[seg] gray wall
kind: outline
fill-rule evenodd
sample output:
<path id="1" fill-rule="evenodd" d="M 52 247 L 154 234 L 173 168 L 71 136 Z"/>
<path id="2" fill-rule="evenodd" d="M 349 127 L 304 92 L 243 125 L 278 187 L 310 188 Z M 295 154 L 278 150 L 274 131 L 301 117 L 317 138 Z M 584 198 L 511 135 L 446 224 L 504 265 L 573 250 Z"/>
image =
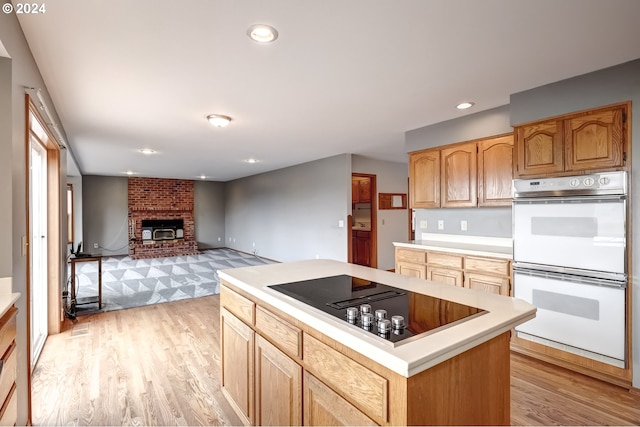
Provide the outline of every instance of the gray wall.
<path id="1" fill-rule="evenodd" d="M 0 174 L 5 184 L 0 191 L 3 202 L 2 217 L 8 222 L 0 221 L 0 232 L 12 238 L 0 242 L 0 275 L 13 277 L 13 291 L 22 293 L 16 304 L 18 309 L 17 320 L 17 400 L 18 406 L 17 425 L 26 425 L 28 414 L 28 390 L 27 386 L 28 374 L 27 341 L 28 335 L 27 325 L 26 274 L 26 258 L 23 254 L 21 240 L 26 234 L 27 219 L 26 204 L 26 124 L 25 87 L 41 88 L 44 99 L 49 99 L 49 95 L 18 22 L 16 15 L 0 13 L 0 40 L 11 58 L 9 63 L 7 59 L 1 58 L 0 75 L 0 110 L 2 114 L 0 118 Z M 62 223 L 61 250 L 64 256 L 66 249 L 66 223 Z M 66 177 L 66 155 L 62 150 L 60 177 Z M 62 191 L 61 212 L 66 212 L 66 191 Z M 53 105 L 50 101 L 48 106 L 56 122 L 60 123 Z M 66 280 L 66 271 L 63 267 L 61 281 L 57 284 L 60 289 Z M 66 188 L 66 179 L 60 178 L 61 189 Z M 60 260 L 61 267 L 66 266 L 63 255 Z M 7 92 L 7 84 L 10 84 L 10 93 Z M 8 103 L 10 103 L 10 110 L 6 112 Z M 6 139 L 8 131 L 11 139 Z"/>
<path id="2" fill-rule="evenodd" d="M 232 181 L 226 183 L 225 211 L 227 247 L 250 253 L 256 250 L 258 255 L 283 262 L 314 258 L 328 258 L 347 261 L 347 247 L 349 235 L 346 225 L 351 193 L 351 155 L 344 154 Z M 338 221 L 345 221 L 341 229 Z"/>
<path id="3" fill-rule="evenodd" d="M 523 92 L 511 95 L 511 123 L 515 125 L 571 112 L 632 100 L 632 120 L 630 124 L 632 131 L 630 148 L 633 167 L 630 183 L 640 183 L 640 150 L 633 142 L 639 138 L 632 135 L 640 131 L 640 59 L 630 62 Z M 635 332 L 635 340 L 633 344 L 633 387 L 640 387 L 640 319 L 640 290 L 633 290 L 633 305 L 632 327 Z M 640 283 L 640 250 L 632 250 L 631 288 Z M 632 224 L 631 248 L 637 248 L 640 243 L 640 215 L 632 215 Z M 631 210 L 636 213 L 640 212 L 640 186 L 631 184 Z"/>
<path id="4" fill-rule="evenodd" d="M 420 240 L 421 232 L 497 237 L 512 237 L 511 207 L 502 207 L 488 208 L 475 208 L 419 209 L 415 211 L 415 222 L 416 240 Z M 413 130 L 406 133 L 405 142 L 405 148 L 408 152 L 512 132 L 510 117 L 510 109 L 508 105 L 471 114 L 455 119 Z M 462 231 L 459 224 L 462 219 L 467 220 L 467 231 Z M 437 227 L 437 220 L 444 220 L 445 228 L 440 231 Z M 420 220 L 427 220 L 427 228 L 420 228 Z"/>
<path id="5" fill-rule="evenodd" d="M 225 221 L 224 192 L 225 184 L 220 182 L 200 181 L 194 181 L 194 206 L 195 236 L 200 249 L 223 247 L 225 246 Z"/>
<path id="6" fill-rule="evenodd" d="M 88 176 L 83 176 L 82 194 L 84 211 L 83 216 L 83 252 L 99 252 L 105 255 L 117 255 L 128 254 L 128 177 Z M 95 242 L 99 245 L 99 249 L 94 249 Z"/>
<path id="7" fill-rule="evenodd" d="M 377 236 L 378 268 L 386 270 L 395 268 L 395 255 L 393 241 L 408 241 L 408 210 L 404 210 L 377 210 Z M 377 193 L 408 193 L 408 163 L 402 163 L 382 161 L 357 155 L 352 155 L 352 173 L 376 174 L 376 183 Z M 377 194 L 373 196 L 378 200 Z"/>

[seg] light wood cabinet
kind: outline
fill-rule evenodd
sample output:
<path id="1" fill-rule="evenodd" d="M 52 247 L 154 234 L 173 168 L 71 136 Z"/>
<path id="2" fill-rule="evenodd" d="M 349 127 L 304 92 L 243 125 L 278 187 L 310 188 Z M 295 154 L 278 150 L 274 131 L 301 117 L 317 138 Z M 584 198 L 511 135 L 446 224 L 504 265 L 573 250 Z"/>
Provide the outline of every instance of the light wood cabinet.
<path id="1" fill-rule="evenodd" d="M 417 209 L 424 208 L 435 208 L 440 207 L 440 150 L 426 150 L 409 154 L 409 175 L 411 208 Z"/>
<path id="2" fill-rule="evenodd" d="M 450 207 L 473 207 L 477 205 L 477 143 L 466 143 L 464 144 L 458 144 L 441 150 L 441 207 L 445 208 Z"/>
<path id="3" fill-rule="evenodd" d="M 512 183 L 513 171 L 511 166 L 513 163 L 513 157 L 514 139 L 512 134 L 504 136 L 501 136 L 484 140 L 478 142 L 478 206 L 510 206 L 512 202 Z"/>
<path id="4" fill-rule="evenodd" d="M 565 175 L 569 173 L 582 173 L 594 170 L 615 170 L 624 168 L 626 161 L 626 121 L 628 103 L 563 116 L 538 122 L 513 127 L 516 137 L 516 155 L 514 176 L 519 177 Z"/>
<path id="5" fill-rule="evenodd" d="M 16 388 L 17 366 L 16 360 L 17 356 L 17 350 L 15 341 L 16 335 L 16 316 L 17 310 L 13 305 L 0 319 L 0 353 L 1 357 L 0 364 L 0 425 L 15 425 L 17 420 L 17 397 Z"/>
<path id="6" fill-rule="evenodd" d="M 255 397 L 256 413 L 255 424 L 271 426 L 295 426 L 302 425 L 302 367 L 265 339 L 259 335 L 256 335 L 255 374 Z"/>
<path id="7" fill-rule="evenodd" d="M 409 179 L 411 208 L 445 208 L 487 206 L 503 206 L 511 204 L 511 183 L 513 175 L 513 134 L 507 134 L 460 143 L 409 153 Z"/>
<path id="8" fill-rule="evenodd" d="M 222 364 L 222 392 L 241 419 L 245 425 L 253 425 L 255 420 L 254 409 L 254 340 L 255 332 L 248 326 L 224 308 L 221 308 L 221 321 L 222 335 L 221 342 Z"/>
<path id="9" fill-rule="evenodd" d="M 509 296 L 511 281 L 511 261 L 507 259 L 468 255 L 434 251 L 416 248 L 409 248 L 396 246 L 396 273 L 411 277 L 424 278 L 435 282 Z"/>
<path id="10" fill-rule="evenodd" d="M 334 391 L 312 375 L 305 371 L 304 376 L 304 425 L 321 426 L 376 426 L 377 424 Z"/>
<path id="11" fill-rule="evenodd" d="M 457 286 L 463 286 L 463 272 L 458 270 L 452 270 L 440 267 L 431 267 L 427 266 L 427 279 L 436 282 Z"/>

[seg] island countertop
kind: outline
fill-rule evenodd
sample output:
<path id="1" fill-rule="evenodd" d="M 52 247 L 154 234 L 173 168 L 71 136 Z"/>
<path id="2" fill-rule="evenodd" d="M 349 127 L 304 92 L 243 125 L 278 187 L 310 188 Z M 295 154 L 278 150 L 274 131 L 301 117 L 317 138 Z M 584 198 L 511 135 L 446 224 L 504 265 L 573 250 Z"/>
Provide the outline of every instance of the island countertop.
<path id="1" fill-rule="evenodd" d="M 308 260 L 222 270 L 218 272 L 221 279 L 279 310 L 283 311 L 355 351 L 405 377 L 410 377 L 491 339 L 535 317 L 536 308 L 522 300 L 403 276 L 390 272 L 332 260 Z M 479 308 L 488 311 L 483 315 L 443 328 L 412 341 L 394 346 L 390 343 L 370 333 L 272 289 L 268 286 L 344 274 L 349 275 L 414 292 Z"/>

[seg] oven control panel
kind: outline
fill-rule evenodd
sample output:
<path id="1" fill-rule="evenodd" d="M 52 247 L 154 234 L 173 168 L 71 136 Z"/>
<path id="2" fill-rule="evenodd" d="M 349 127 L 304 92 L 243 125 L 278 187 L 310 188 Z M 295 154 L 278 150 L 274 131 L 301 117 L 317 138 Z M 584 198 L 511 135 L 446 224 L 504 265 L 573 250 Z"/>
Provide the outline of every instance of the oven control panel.
<path id="1" fill-rule="evenodd" d="M 587 175 L 558 177 L 553 177 L 534 179 L 517 179 L 513 180 L 513 190 L 514 198 L 546 195 L 551 196 L 590 194 L 618 194 L 623 195 L 627 194 L 627 175 L 625 171 L 597 173 Z"/>

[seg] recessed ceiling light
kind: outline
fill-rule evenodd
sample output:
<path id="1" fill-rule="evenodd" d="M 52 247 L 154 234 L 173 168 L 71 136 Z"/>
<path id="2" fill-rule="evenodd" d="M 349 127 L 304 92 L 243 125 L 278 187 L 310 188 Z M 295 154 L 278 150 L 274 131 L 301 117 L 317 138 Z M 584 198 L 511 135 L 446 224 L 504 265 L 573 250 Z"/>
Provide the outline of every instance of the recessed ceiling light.
<path id="1" fill-rule="evenodd" d="M 155 154 L 156 152 L 155 150 L 147 148 L 144 148 L 137 151 L 143 154 L 148 155 Z"/>
<path id="2" fill-rule="evenodd" d="M 244 160 L 244 162 L 252 164 L 258 163 L 260 161 L 258 160 L 253 158 L 249 158 L 249 159 Z"/>
<path id="3" fill-rule="evenodd" d="M 276 40 L 278 36 L 277 30 L 273 27 L 269 25 L 263 24 L 253 24 L 247 31 L 247 35 L 253 40 L 260 43 L 267 43 L 272 42 Z"/>
<path id="4" fill-rule="evenodd" d="M 133 175 L 134 173 L 134 172 L 130 170 L 123 173 L 127 174 L 125 175 Z"/>
<path id="5" fill-rule="evenodd" d="M 471 108 L 471 107 L 476 104 L 473 102 L 462 102 L 456 106 L 456 108 L 461 110 Z"/>
<path id="6" fill-rule="evenodd" d="M 208 116 L 207 117 L 208 122 L 215 127 L 226 127 L 230 122 L 232 120 L 231 117 L 224 115 L 212 114 Z"/>
<path id="7" fill-rule="evenodd" d="M 206 175 L 202 174 L 201 176 L 200 174 L 200 179 L 204 180 L 205 178 L 206 180 Z"/>

